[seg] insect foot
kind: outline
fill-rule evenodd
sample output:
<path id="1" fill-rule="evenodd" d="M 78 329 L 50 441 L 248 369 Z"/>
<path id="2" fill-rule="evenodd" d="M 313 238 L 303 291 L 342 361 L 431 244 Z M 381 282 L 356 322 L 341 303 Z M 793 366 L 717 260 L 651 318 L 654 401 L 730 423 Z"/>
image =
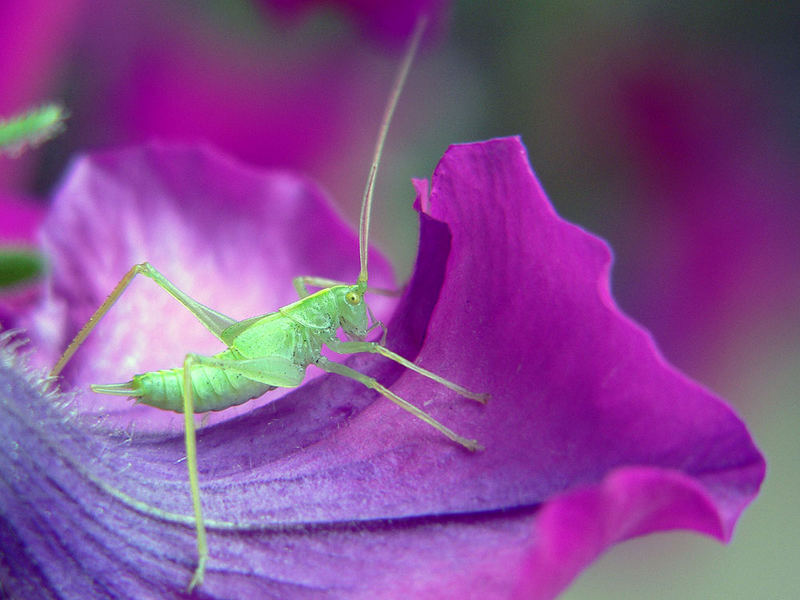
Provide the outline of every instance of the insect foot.
<path id="1" fill-rule="evenodd" d="M 208 557 L 207 554 L 205 556 L 201 555 L 198 559 L 198 563 L 192 578 L 187 588 L 187 593 L 191 593 L 194 588 L 202 584 L 204 578 L 206 562 Z"/>
<path id="2" fill-rule="evenodd" d="M 485 447 L 478 442 L 477 440 L 464 438 L 459 436 L 458 442 L 466 448 L 472 452 L 485 450 Z"/>

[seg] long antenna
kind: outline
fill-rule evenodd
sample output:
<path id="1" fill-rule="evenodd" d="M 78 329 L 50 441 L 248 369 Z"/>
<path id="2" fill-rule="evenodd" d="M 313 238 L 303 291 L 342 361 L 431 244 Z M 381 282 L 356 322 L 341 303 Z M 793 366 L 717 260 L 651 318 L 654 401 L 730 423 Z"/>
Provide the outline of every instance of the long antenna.
<path id="1" fill-rule="evenodd" d="M 366 290 L 368 278 L 367 265 L 368 241 L 372 202 L 376 176 L 389 126 L 421 38 L 427 24 L 427 16 L 421 15 L 418 19 L 403 60 L 395 78 L 388 102 L 385 109 L 362 201 L 359 230 L 360 271 L 357 281 L 359 288 Z"/>

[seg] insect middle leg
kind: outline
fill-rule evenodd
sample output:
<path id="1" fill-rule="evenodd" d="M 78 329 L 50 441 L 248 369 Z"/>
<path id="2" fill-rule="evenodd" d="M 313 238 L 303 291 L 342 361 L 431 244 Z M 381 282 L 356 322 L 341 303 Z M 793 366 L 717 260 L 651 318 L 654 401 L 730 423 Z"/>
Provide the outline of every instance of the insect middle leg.
<path id="1" fill-rule="evenodd" d="M 377 353 L 398 363 L 405 367 L 433 380 L 465 397 L 485 404 L 489 398 L 489 394 L 479 394 L 471 391 L 456 383 L 442 377 L 393 352 L 377 342 L 335 341 L 327 344 L 333 351 L 341 354 L 364 353 Z"/>
<path id="2" fill-rule="evenodd" d="M 432 426 L 453 441 L 472 451 L 485 449 L 475 440 L 466 438 L 457 434 L 417 407 L 398 396 L 374 379 L 342 364 L 331 361 L 321 356 L 315 363 L 319 367 L 326 372 L 335 373 L 355 380 L 367 387 L 375 390 L 404 409 Z"/>
<path id="3" fill-rule="evenodd" d="M 174 297 L 193 313 L 203 325 L 219 338 L 224 329 L 238 322 L 196 301 L 180 290 L 149 263 L 145 262 L 133 266 L 121 279 L 106 299 L 76 335 L 68 346 L 51 371 L 50 376 L 55 377 L 60 374 L 64 367 L 94 328 L 124 292 L 137 274 L 145 275 Z"/>

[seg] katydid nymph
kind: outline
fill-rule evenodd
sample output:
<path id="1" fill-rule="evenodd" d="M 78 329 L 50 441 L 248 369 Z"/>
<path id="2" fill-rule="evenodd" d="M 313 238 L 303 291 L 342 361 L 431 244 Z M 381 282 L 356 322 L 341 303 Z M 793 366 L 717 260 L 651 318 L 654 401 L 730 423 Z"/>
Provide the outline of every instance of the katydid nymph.
<path id="1" fill-rule="evenodd" d="M 222 410 L 258 397 L 278 387 L 297 387 L 303 382 L 307 366 L 313 364 L 326 372 L 350 378 L 379 393 L 470 451 L 482 449 L 477 441 L 460 436 L 425 412 L 395 394 L 372 378 L 322 355 L 323 345 L 338 354 L 378 353 L 470 399 L 485 403 L 489 395 L 472 392 L 403 358 L 385 347 L 385 326 L 375 318 L 364 299 L 365 293 L 379 291 L 368 287 L 367 254 L 371 208 L 376 174 L 389 124 L 424 29 L 422 20 L 417 25 L 395 79 L 383 117 L 362 201 L 359 228 L 360 272 L 354 285 L 319 277 L 296 277 L 293 283 L 301 299 L 270 313 L 239 321 L 224 315 L 194 300 L 175 286 L 149 263 L 135 264 L 124 276 L 71 342 L 52 370 L 51 376 L 56 377 L 100 320 L 110 309 L 138 274 L 148 277 L 176 299 L 228 348 L 213 356 L 187 354 L 181 367 L 139 374 L 126 383 L 90 386 L 94 392 L 131 397 L 140 403 L 184 414 L 185 445 L 197 543 L 197 563 L 188 590 L 202 584 L 209 554 L 200 496 L 194 414 Z M 365 341 L 367 334 L 377 327 L 384 331 L 382 342 Z M 340 340 L 337 333 L 340 328 L 348 341 Z M 321 288 L 313 294 L 308 287 Z"/>

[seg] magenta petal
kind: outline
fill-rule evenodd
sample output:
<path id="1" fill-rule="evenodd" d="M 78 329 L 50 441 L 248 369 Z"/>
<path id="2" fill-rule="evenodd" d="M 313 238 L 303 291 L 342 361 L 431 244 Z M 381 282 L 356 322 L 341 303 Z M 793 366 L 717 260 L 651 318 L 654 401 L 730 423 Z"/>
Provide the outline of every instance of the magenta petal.
<path id="1" fill-rule="evenodd" d="M 211 597 L 349 598 L 552 597 L 611 543 L 654 531 L 684 527 L 728 540 L 737 516 L 758 491 L 765 465 L 742 422 L 718 399 L 665 364 L 648 335 L 618 311 L 608 290 L 611 255 L 603 242 L 559 218 L 548 204 L 517 138 L 451 147 L 437 167 L 428 196 L 426 182 L 417 182 L 422 231 L 416 271 L 390 323 L 388 345 L 430 369 L 493 396 L 485 407 L 375 357 L 354 356 L 348 364 L 374 375 L 462 435 L 477 438 L 487 449 L 471 454 L 389 402 L 338 376 L 321 377 L 271 403 L 199 433 L 200 475 L 212 557 L 201 593 Z M 3 547 L 27 548 L 10 567 L 19 579 L 27 575 L 62 597 L 103 597 L 110 589 L 133 597 L 174 595 L 188 581 L 195 557 L 192 527 L 134 509 L 124 495 L 176 515 L 191 515 L 180 434 L 114 434 L 65 418 L 44 399 L 23 391 L 16 374 L 0 373 L 0 439 L 19 440 L 17 448 L 2 447 L 0 499 Z M 55 241 L 69 205 L 85 210 L 79 223 L 93 223 L 93 205 L 112 196 L 116 228 L 104 244 L 124 253 L 145 235 L 148 250 L 184 266 L 174 271 L 202 284 L 203 294 L 230 294 L 234 285 L 207 268 L 203 252 L 219 253 L 236 235 L 217 239 L 212 231 L 236 232 L 237 194 L 266 176 L 244 171 L 209 153 L 150 149 L 105 155 L 79 163 L 58 200 L 48 234 Z M 74 252 L 56 268 L 54 291 L 80 304 L 87 283 L 110 256 Z M 138 316 L 149 340 L 157 333 L 143 316 L 152 308 L 134 305 L 111 330 Z M 110 338 L 107 347 L 119 363 L 134 346 Z M 228 200 L 230 210 L 213 210 L 201 205 L 218 196 Z M 247 256 L 265 268 L 264 249 L 261 241 Z M 98 360 L 95 347 L 84 352 L 84 363 Z M 178 258 L 189 247 L 195 260 L 178 263 Z M 264 218 L 254 200 L 245 213 Z M 196 201 L 176 212 L 177 197 Z M 145 227 L 134 206 L 147 207 Z M 89 196 L 84 205 L 71 184 Z M 98 225 L 81 243 L 103 232 Z M 207 213 L 220 218 L 210 226 Z"/>
<path id="2" fill-rule="evenodd" d="M 587 566 L 612 544 L 634 536 L 665 529 L 687 528 L 722 537 L 713 503 L 694 481 L 680 473 L 640 467 L 618 469 L 600 485 L 568 493 L 549 501 L 537 518 L 538 541 L 527 557 L 523 569 L 524 576 L 516 590 L 517 597 L 532 598 L 551 598 L 564 588 L 575 575 Z"/>
<path id="3" fill-rule="evenodd" d="M 493 393 L 495 400 L 476 424 L 487 430 L 499 446 L 492 462 L 505 471 L 504 480 L 512 486 L 536 473 L 551 480 L 543 491 L 549 495 L 575 483 L 596 481 L 612 467 L 637 463 L 681 470 L 711 481 L 721 474 L 762 462 L 741 422 L 726 405 L 664 363 L 648 334 L 621 314 L 610 295 L 608 277 L 612 257 L 605 243 L 557 217 L 530 169 L 524 147 L 514 138 L 450 148 L 436 170 L 427 213 L 449 224 L 453 239 L 444 285 L 429 326 L 429 334 L 419 360 L 428 367 Z M 521 440 L 534 454 L 515 460 Z M 565 468 L 573 475 L 565 482 Z"/>
<path id="4" fill-rule="evenodd" d="M 611 257 L 604 243 L 556 217 L 530 169 L 524 149 L 516 138 L 450 148 L 437 168 L 430 199 L 422 201 L 429 214 L 448 223 L 453 237 L 447 273 L 419 361 L 475 388 L 482 381 L 494 399 L 479 423 L 487 449 L 482 466 L 498 497 L 518 497 L 520 504 L 539 502 L 575 485 L 589 486 L 585 492 L 546 503 L 525 588 L 551 591 L 529 597 L 548 597 L 563 587 L 582 567 L 613 542 L 650 531 L 680 527 L 695 529 L 727 541 L 737 517 L 759 488 L 765 465 L 741 422 L 723 403 L 664 363 L 648 335 L 619 312 L 610 295 L 608 281 Z M 558 570 L 545 559 L 553 548 L 560 548 Z M 581 527 L 581 520 L 565 518 L 578 509 L 591 527 Z M 648 465 L 655 468 L 618 470 L 623 465 Z"/>

